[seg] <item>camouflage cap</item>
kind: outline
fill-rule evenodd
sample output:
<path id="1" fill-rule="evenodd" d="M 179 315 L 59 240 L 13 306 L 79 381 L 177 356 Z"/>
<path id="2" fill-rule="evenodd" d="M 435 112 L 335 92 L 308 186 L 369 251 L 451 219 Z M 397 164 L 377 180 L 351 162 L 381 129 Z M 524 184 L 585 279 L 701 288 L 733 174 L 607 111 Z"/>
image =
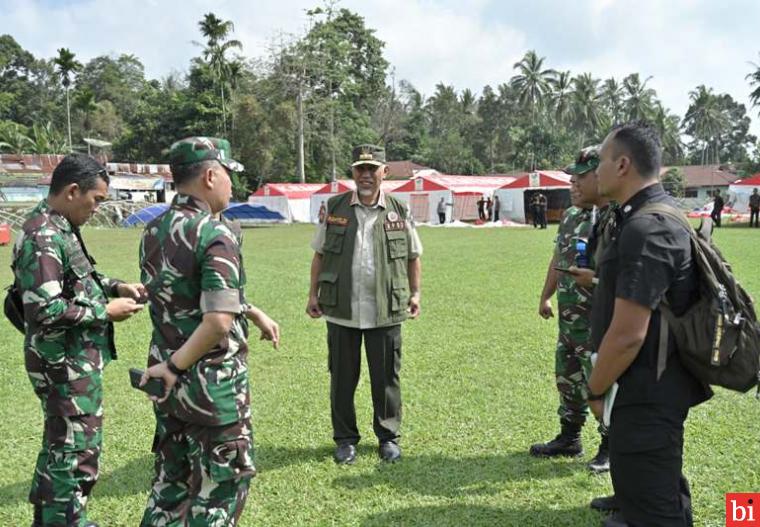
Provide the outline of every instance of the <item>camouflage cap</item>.
<path id="1" fill-rule="evenodd" d="M 361 165 L 368 165 L 381 166 L 385 164 L 386 158 L 384 148 L 376 145 L 364 144 L 354 148 L 352 152 L 352 168 Z"/>
<path id="2" fill-rule="evenodd" d="M 600 162 L 599 153 L 602 145 L 593 145 L 582 149 L 575 162 L 564 169 L 565 172 L 571 175 L 583 175 L 598 168 Z"/>
<path id="3" fill-rule="evenodd" d="M 209 137 L 189 137 L 180 140 L 172 144 L 169 151 L 169 162 L 171 166 L 197 163 L 209 160 L 215 160 L 231 171 L 236 172 L 240 172 L 244 170 L 244 166 L 240 163 L 231 158 L 231 147 L 229 142 L 225 139 Z"/>

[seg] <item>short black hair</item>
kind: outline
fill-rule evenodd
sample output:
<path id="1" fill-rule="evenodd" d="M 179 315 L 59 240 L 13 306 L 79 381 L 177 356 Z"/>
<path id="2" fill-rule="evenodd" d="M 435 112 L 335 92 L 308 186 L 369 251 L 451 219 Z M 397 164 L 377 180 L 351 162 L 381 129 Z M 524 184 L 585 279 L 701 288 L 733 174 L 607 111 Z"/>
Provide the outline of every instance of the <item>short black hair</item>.
<path id="1" fill-rule="evenodd" d="M 615 151 L 619 153 L 619 149 L 624 149 L 631 159 L 632 163 L 642 177 L 649 179 L 659 175 L 662 159 L 662 150 L 661 141 L 658 133 L 648 122 L 638 120 L 615 126 L 612 131 L 614 144 L 619 148 Z"/>
<path id="2" fill-rule="evenodd" d="M 206 161 L 184 164 L 171 165 L 170 168 L 175 185 L 179 186 L 188 183 L 203 173 L 215 163 L 215 160 L 206 160 Z"/>
<path id="3" fill-rule="evenodd" d="M 93 158 L 87 155 L 78 153 L 66 155 L 63 159 L 56 167 L 53 172 L 51 180 L 50 191 L 50 195 L 57 195 L 67 186 L 73 183 L 77 184 L 82 192 L 86 192 L 96 187 L 99 178 L 109 185 L 110 180 L 105 167 Z"/>

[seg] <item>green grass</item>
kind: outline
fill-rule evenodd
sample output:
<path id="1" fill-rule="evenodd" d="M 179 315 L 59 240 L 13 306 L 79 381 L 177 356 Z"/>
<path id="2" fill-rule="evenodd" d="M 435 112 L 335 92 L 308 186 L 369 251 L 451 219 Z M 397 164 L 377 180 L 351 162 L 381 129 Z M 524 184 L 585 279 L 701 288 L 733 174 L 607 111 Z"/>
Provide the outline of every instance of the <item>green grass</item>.
<path id="1" fill-rule="evenodd" d="M 252 338 L 250 364 L 258 475 L 255 479 L 241 525 L 267 526 L 510 525 L 575 526 L 598 525 L 600 517 L 587 508 L 590 498 L 611 492 L 609 476 L 591 476 L 584 467 L 599 442 L 591 425 L 584 428 L 587 457 L 576 460 L 535 460 L 526 455 L 529 445 L 557 434 L 556 399 L 553 376 L 556 321 L 542 321 L 536 314 L 537 302 L 555 231 L 495 229 L 419 229 L 426 250 L 423 256 L 423 310 L 420 320 L 405 323 L 402 377 L 404 404 L 403 461 L 387 467 L 378 462 L 371 424 L 371 398 L 365 369 L 356 396 L 359 426 L 364 437 L 355 466 L 337 467 L 331 460 L 332 451 L 324 322 L 308 319 L 304 313 L 309 271 L 311 226 L 247 229 L 244 249 L 249 281 L 248 297 L 276 318 L 282 326 L 282 350 L 276 351 Z M 135 526 L 145 505 L 151 477 L 152 412 L 148 401 L 129 386 L 127 368 L 144 365 L 149 337 L 149 319 L 144 313 L 116 328 L 120 358 L 106 372 L 105 446 L 101 477 L 89 506 L 91 518 L 104 526 Z M 695 409 L 686 425 L 685 471 L 692 484 L 697 525 L 724 525 L 724 493 L 760 490 L 759 403 L 751 396 L 719 391 L 713 400 Z M 3 319 L 0 329 L 4 349 L 0 357 L 0 460 L 0 525 L 18 526 L 31 524 L 31 506 L 25 501 L 40 436 L 41 413 L 24 371 L 21 336 Z M 138 231 L 87 230 L 85 236 L 102 272 L 135 281 Z M 715 237 L 749 291 L 760 298 L 760 232 L 747 229 L 717 230 Z M 10 247 L 0 247 L 0 285 L 10 282 Z"/>

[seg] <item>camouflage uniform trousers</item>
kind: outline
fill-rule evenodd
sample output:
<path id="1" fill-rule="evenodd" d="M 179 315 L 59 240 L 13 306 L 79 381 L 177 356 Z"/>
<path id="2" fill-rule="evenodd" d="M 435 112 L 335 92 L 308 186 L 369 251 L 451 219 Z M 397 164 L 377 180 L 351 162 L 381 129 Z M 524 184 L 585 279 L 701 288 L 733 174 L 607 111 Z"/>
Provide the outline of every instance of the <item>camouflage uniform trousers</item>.
<path id="1" fill-rule="evenodd" d="M 41 449 L 38 455 L 29 498 L 35 507 L 34 526 L 57 527 L 82 527 L 87 523 L 86 503 L 98 477 L 99 461 L 102 445 L 102 373 L 64 383 L 48 385 L 40 382 L 38 378 L 29 376 L 42 403 L 44 418 L 44 429 Z M 74 408 L 78 410 L 77 415 L 60 415 L 73 413 Z"/>
<path id="2" fill-rule="evenodd" d="M 248 419 L 226 425 L 213 427 L 186 423 L 156 409 L 157 426 L 153 449 L 155 456 L 155 478 L 140 527 L 172 527 L 176 526 L 203 527 L 225 527 L 237 525 L 246 501 L 250 480 L 256 473 L 252 460 L 252 431 Z"/>
<path id="3" fill-rule="evenodd" d="M 564 319 L 562 314 L 572 307 L 559 305 L 559 333 L 555 357 L 555 368 L 556 384 L 560 397 L 558 412 L 561 421 L 581 425 L 585 423 L 588 413 L 587 397 L 588 393 L 587 384 L 591 375 L 592 367 L 591 357 L 592 351 L 590 329 L 581 321 L 571 322 Z"/>

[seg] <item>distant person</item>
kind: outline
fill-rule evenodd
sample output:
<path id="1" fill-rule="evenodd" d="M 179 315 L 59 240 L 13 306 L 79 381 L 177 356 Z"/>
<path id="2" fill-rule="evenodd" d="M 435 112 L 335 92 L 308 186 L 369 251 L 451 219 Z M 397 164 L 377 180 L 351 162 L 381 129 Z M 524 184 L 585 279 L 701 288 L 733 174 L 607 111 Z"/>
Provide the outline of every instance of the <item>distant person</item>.
<path id="1" fill-rule="evenodd" d="M 478 200 L 477 203 L 478 211 L 478 215 L 480 220 L 483 221 L 485 220 L 485 209 L 484 211 L 485 201 L 482 195 Z"/>
<path id="2" fill-rule="evenodd" d="M 719 191 L 717 191 L 715 195 L 711 217 L 716 227 L 721 227 L 721 217 L 723 208 L 725 203 Z"/>
<path id="3" fill-rule="evenodd" d="M 529 203 L 529 210 L 533 227 L 536 228 L 539 226 L 539 219 L 538 217 L 539 213 L 538 200 L 538 196 L 539 195 L 535 194 L 531 196 Z"/>
<path id="4" fill-rule="evenodd" d="M 540 229 L 547 229 L 547 224 L 548 202 L 547 197 L 543 193 L 539 193 L 537 197 L 537 206 L 539 222 Z"/>
<path id="5" fill-rule="evenodd" d="M 486 205 L 486 216 L 485 221 L 490 221 L 493 216 L 493 202 L 490 196 L 487 198 Z"/>
<path id="6" fill-rule="evenodd" d="M 445 198 L 442 197 L 439 202 L 437 206 L 437 211 L 439 219 L 439 224 L 444 224 L 446 220 L 446 207 Z"/>
<path id="7" fill-rule="evenodd" d="M 499 216 L 501 205 L 501 204 L 500 200 L 498 196 L 495 196 L 493 202 L 493 219 L 494 223 L 499 221 Z"/>
<path id="8" fill-rule="evenodd" d="M 758 222 L 760 210 L 760 195 L 758 192 L 758 188 L 754 188 L 752 193 L 749 199 L 750 215 L 750 227 L 754 226 L 753 225 L 753 218 L 754 220 L 754 225 L 756 228 L 760 226 L 759 222 Z"/>
<path id="9" fill-rule="evenodd" d="M 319 223 L 324 223 L 325 219 L 326 211 L 325 201 L 322 201 L 319 210 L 318 215 Z"/>

